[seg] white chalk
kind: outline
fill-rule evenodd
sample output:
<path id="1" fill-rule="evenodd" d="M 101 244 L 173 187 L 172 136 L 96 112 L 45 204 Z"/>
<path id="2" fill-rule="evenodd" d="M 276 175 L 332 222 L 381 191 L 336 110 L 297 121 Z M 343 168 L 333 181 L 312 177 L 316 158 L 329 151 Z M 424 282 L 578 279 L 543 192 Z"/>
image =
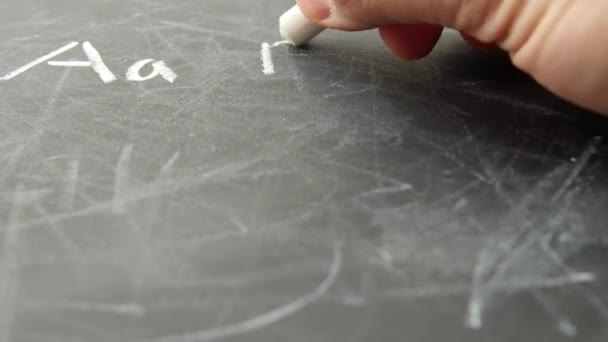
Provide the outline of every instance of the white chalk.
<path id="1" fill-rule="evenodd" d="M 0 81 L 8 81 L 40 64 L 41 64 L 70 50 L 79 45 L 79 42 L 72 42 L 59 49 L 52 52 L 31 62 L 8 74 L 4 76 L 0 77 Z"/>
<path id="2" fill-rule="evenodd" d="M 52 66 L 63 67 L 92 67 L 92 62 L 88 61 L 50 61 L 49 60 L 48 65 Z"/>
<path id="3" fill-rule="evenodd" d="M 82 46 L 84 51 L 88 58 L 91 63 L 92 68 L 99 76 L 103 82 L 107 84 L 113 82 L 117 80 L 116 76 L 111 72 L 104 62 L 99 52 L 93 46 L 90 42 L 85 41 Z"/>
<path id="4" fill-rule="evenodd" d="M 295 46 L 301 46 L 305 44 L 325 30 L 325 28 L 314 23 L 304 16 L 304 15 L 297 5 L 293 7 L 280 17 L 279 21 L 280 27 L 280 33 L 283 39 Z"/>
<path id="5" fill-rule="evenodd" d="M 273 61 L 272 57 L 271 48 L 270 44 L 269 44 L 265 42 L 261 44 L 261 57 L 263 64 L 263 73 L 268 76 L 271 75 L 275 74 L 275 70 Z"/>

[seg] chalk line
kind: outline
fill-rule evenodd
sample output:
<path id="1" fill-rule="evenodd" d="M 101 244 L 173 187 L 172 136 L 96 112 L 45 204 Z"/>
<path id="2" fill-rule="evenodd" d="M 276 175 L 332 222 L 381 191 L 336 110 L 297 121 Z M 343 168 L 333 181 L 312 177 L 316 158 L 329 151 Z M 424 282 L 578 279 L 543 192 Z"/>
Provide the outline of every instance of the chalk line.
<path id="1" fill-rule="evenodd" d="M 89 61 L 49 61 L 48 64 L 49 66 L 66 67 L 92 67 L 92 63 Z"/>
<path id="2" fill-rule="evenodd" d="M 273 59 L 271 49 L 283 45 L 291 45 L 291 42 L 284 40 L 286 41 L 278 41 L 272 44 L 272 45 L 264 41 L 261 45 L 261 57 L 263 65 L 263 73 L 268 76 L 276 74 Z"/>
<path id="3" fill-rule="evenodd" d="M 102 81 L 107 84 L 113 82 L 117 80 L 116 76 L 111 72 L 104 62 L 100 54 L 93 46 L 90 42 L 86 41 L 82 46 L 85 53 L 91 62 L 91 66 L 95 72 L 97 72 Z"/>
<path id="4" fill-rule="evenodd" d="M 275 70 L 271 51 L 271 45 L 265 42 L 261 44 L 261 57 L 263 65 L 263 73 L 268 76 L 271 75 L 275 74 Z"/>
<path id="5" fill-rule="evenodd" d="M 601 145 L 602 141 L 603 140 L 601 136 L 596 136 L 590 141 L 582 153 L 580 157 L 574 166 L 570 174 L 559 189 L 553 196 L 551 199 L 552 203 L 558 200 L 564 195 L 565 195 L 570 188 L 575 182 L 581 173 L 587 166 L 593 155 L 597 152 L 597 148 Z"/>
<path id="6" fill-rule="evenodd" d="M 468 308 L 465 323 L 467 327 L 474 330 L 478 330 L 482 328 L 483 324 L 483 317 L 482 319 L 483 311 L 483 303 L 481 299 L 474 297 L 469 301 Z"/>
<path id="7" fill-rule="evenodd" d="M 221 338 L 231 337 L 258 330 L 270 325 L 278 322 L 294 314 L 316 302 L 326 294 L 336 281 L 342 267 L 342 247 L 340 243 L 335 243 L 333 250 L 333 260 L 326 278 L 314 291 L 300 298 L 295 301 L 256 317 L 242 322 L 186 335 L 171 336 L 161 339 L 162 342 L 184 342 L 209 341 Z"/>
<path id="8" fill-rule="evenodd" d="M 277 47 L 283 45 L 292 45 L 289 41 L 285 40 L 283 41 L 279 41 L 274 43 L 271 47 Z"/>
<path id="9" fill-rule="evenodd" d="M 156 61 L 153 59 L 144 59 L 133 64 L 128 70 L 125 76 L 127 80 L 132 81 L 141 82 L 149 80 L 154 78 L 160 75 L 169 82 L 173 83 L 178 76 L 172 69 L 168 67 L 164 61 Z M 143 67 L 151 63 L 152 63 L 153 70 L 150 74 L 146 76 L 142 76 L 140 72 Z"/>
<path id="10" fill-rule="evenodd" d="M 56 50 L 33 61 L 17 69 L 2 77 L 0 77 L 0 81 L 6 81 L 10 80 L 27 71 L 38 65 L 43 63 L 76 47 L 80 43 L 76 42 L 72 42 Z"/>
<path id="11" fill-rule="evenodd" d="M 140 71 L 143 67 L 150 63 L 155 61 L 152 59 L 145 59 L 140 61 L 139 61 L 132 65 L 127 71 L 126 76 L 125 74 L 127 80 L 140 82 L 144 81 L 149 80 L 159 75 L 158 70 L 154 69 L 149 75 L 145 76 L 141 76 Z"/>
<path id="12" fill-rule="evenodd" d="M 154 69 L 158 71 L 161 76 L 171 83 L 174 83 L 178 76 L 172 69 L 167 66 L 165 62 L 161 60 L 154 63 L 153 64 Z"/>

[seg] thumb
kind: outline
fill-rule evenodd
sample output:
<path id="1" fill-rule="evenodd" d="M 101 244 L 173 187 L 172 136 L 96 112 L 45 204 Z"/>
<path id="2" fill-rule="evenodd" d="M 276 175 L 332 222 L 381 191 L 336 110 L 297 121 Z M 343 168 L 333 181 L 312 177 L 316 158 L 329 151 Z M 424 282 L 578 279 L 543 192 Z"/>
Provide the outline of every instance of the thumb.
<path id="1" fill-rule="evenodd" d="M 360 30 L 402 24 L 423 23 L 455 28 L 483 42 L 496 43 L 509 53 L 515 65 L 529 74 L 554 93 L 585 107 L 608 114 L 608 99 L 605 92 L 608 87 L 608 45 L 603 36 L 608 30 L 608 1 L 604 0 L 298 0 L 298 4 L 306 16 L 323 26 L 345 30 Z"/>

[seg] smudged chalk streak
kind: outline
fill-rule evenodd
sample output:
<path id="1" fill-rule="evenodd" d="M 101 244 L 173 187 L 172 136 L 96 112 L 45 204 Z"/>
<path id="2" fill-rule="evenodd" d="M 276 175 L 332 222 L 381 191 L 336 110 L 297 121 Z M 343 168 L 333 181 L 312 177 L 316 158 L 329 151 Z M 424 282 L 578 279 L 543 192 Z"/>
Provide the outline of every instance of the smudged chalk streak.
<path id="1" fill-rule="evenodd" d="M 295 301 L 251 319 L 235 324 L 190 334 L 166 337 L 160 341 L 165 342 L 180 342 L 209 341 L 224 338 L 232 337 L 261 329 L 267 326 L 278 322 L 298 312 L 317 301 L 325 295 L 336 281 L 342 267 L 342 247 L 340 243 L 335 243 L 333 250 L 333 260 L 326 278 L 317 288 L 310 293 L 300 298 Z"/>
<path id="2" fill-rule="evenodd" d="M 123 200 L 125 190 L 128 186 L 130 169 L 129 165 L 130 163 L 133 146 L 132 144 L 129 144 L 124 147 L 122 151 L 118 162 L 115 171 L 115 186 L 113 206 L 113 212 L 116 214 L 121 214 L 125 212 L 125 204 Z"/>

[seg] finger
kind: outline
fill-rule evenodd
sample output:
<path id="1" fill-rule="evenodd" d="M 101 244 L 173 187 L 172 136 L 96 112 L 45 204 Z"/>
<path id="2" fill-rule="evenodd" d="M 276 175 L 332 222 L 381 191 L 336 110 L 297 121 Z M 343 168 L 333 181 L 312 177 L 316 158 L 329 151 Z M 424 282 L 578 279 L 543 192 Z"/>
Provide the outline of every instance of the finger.
<path id="1" fill-rule="evenodd" d="M 527 42 L 516 54 L 511 54 L 514 64 L 530 74 L 545 87 L 557 94 L 584 107 L 603 113 L 608 114 L 608 44 L 606 44 L 605 34 L 608 30 L 608 20 L 606 20 L 608 12 L 608 1 L 602 0 L 588 0 L 586 1 L 557 1 L 556 5 L 537 27 Z"/>
<path id="2" fill-rule="evenodd" d="M 305 15 L 311 20 L 315 22 L 321 22 L 326 19 L 331 15 L 330 6 L 328 0 L 297 0 L 297 4 Z"/>
<path id="3" fill-rule="evenodd" d="M 423 58 L 429 54 L 435 46 L 440 38 L 443 28 L 443 26 L 427 24 L 402 24 L 398 25 L 389 25 L 380 27 L 380 34 L 387 47 L 391 50 L 398 56 L 402 58 L 411 60 Z"/>
<path id="4" fill-rule="evenodd" d="M 473 36 L 482 41 L 509 44 L 511 49 L 515 49 L 522 44 L 530 31 L 536 27 L 547 7 L 553 4 L 555 0 L 398 0 L 298 0 L 298 4 L 306 16 L 312 20 L 328 27 L 346 30 L 357 30 L 394 24 L 415 23 L 427 23 L 456 28 Z"/>
<path id="5" fill-rule="evenodd" d="M 353 30 L 409 23 L 427 23 L 454 28 L 469 35 L 482 42 L 494 42 L 509 53 L 514 64 L 555 93 L 584 107 L 608 113 L 608 99 L 605 95 L 608 84 L 608 46 L 605 42 L 604 32 L 608 32 L 608 22 L 605 17 L 608 12 L 608 0 L 563 1 L 549 0 L 297 0 L 305 15 L 318 23 L 327 27 Z"/>
<path id="6" fill-rule="evenodd" d="M 461 37 L 462 35 L 463 39 L 476 48 L 482 51 L 487 52 L 492 52 L 496 50 L 497 48 L 496 44 L 492 43 L 486 43 L 479 40 L 475 38 L 470 35 L 463 32 L 461 32 Z"/>

